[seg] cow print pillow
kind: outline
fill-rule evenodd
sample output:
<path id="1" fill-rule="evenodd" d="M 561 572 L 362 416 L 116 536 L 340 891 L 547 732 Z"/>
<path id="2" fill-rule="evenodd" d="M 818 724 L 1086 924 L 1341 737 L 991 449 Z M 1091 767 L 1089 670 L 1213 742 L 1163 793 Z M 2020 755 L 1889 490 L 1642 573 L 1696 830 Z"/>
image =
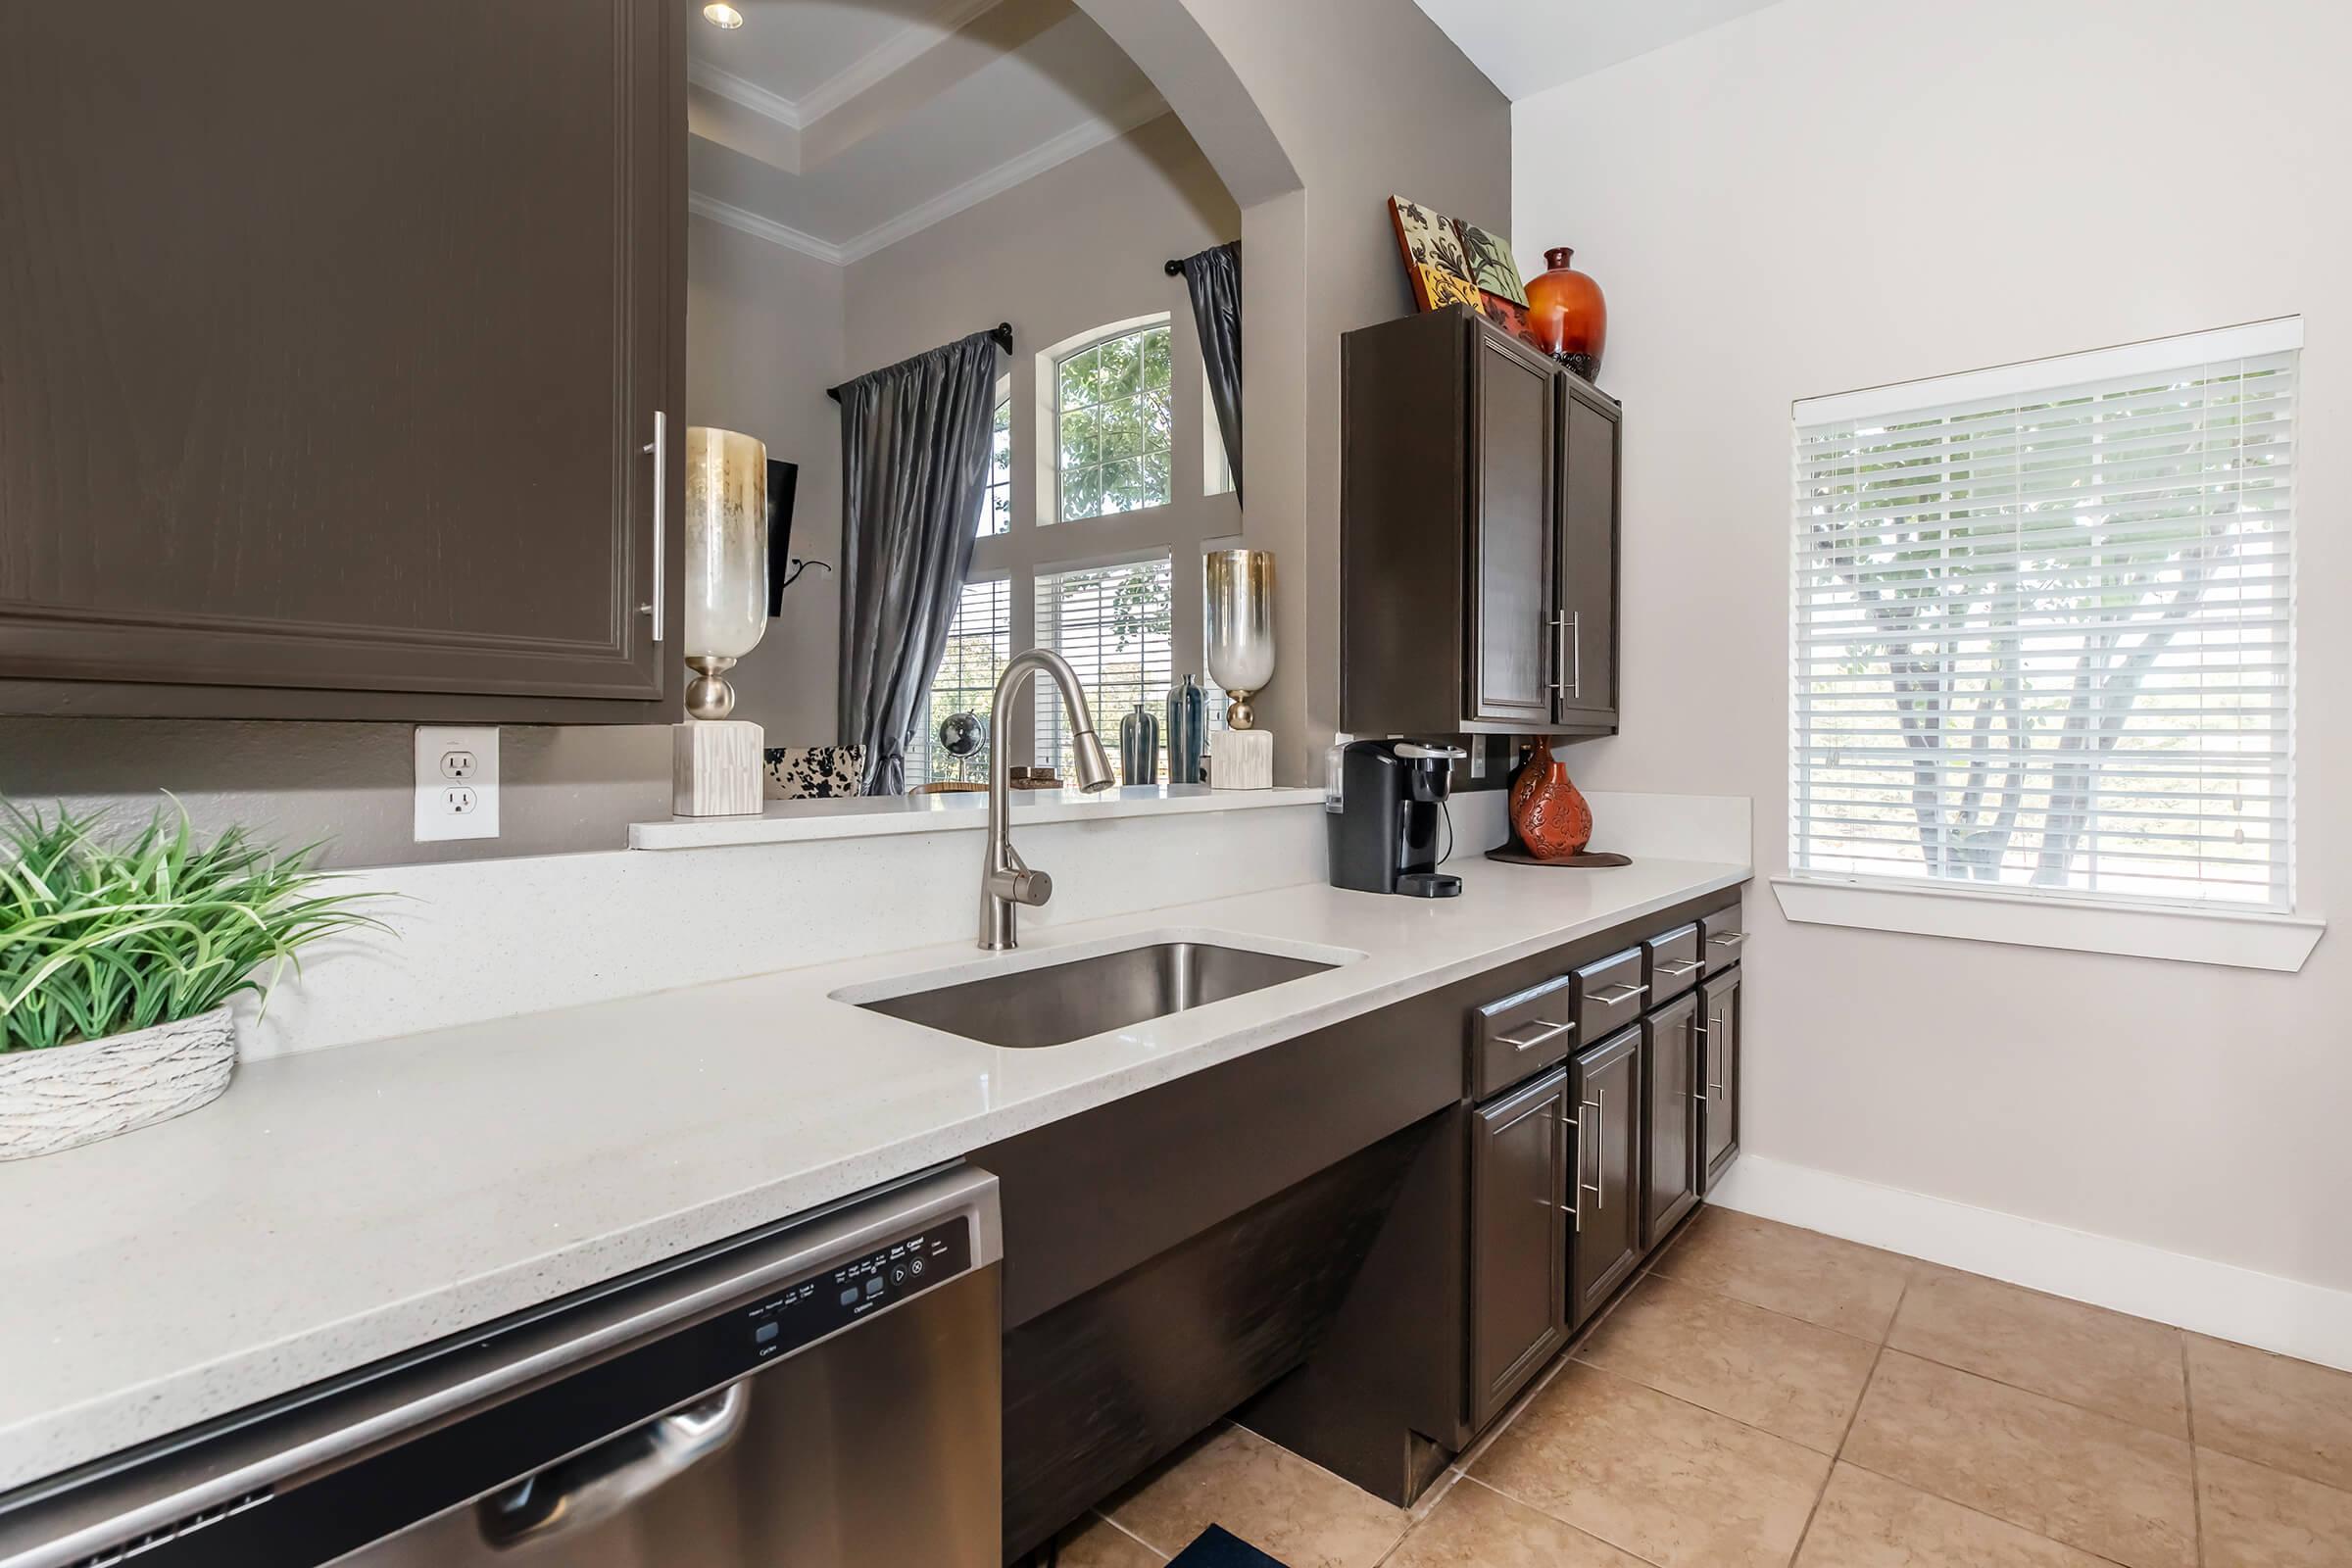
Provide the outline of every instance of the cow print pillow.
<path id="1" fill-rule="evenodd" d="M 853 797 L 860 794 L 866 749 L 861 746 L 820 746 L 812 747 L 771 747 L 764 749 L 765 797 L 772 800 L 786 800 Z"/>

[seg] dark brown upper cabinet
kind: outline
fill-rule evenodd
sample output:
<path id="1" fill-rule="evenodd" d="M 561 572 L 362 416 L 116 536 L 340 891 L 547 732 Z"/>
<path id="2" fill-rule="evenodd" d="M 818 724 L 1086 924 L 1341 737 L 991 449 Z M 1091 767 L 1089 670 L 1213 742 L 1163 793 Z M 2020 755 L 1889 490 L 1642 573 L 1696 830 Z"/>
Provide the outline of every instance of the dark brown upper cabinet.
<path id="1" fill-rule="evenodd" d="M 1344 337 L 1341 728 L 1354 733 L 1598 735 L 1617 729 L 1618 406 L 1603 393 L 1460 306 L 1368 327 Z"/>
<path id="2" fill-rule="evenodd" d="M 678 511 L 682 495 L 686 8 L 659 0 L 430 1 L 323 7 L 267 0 L 225 6 L 0 7 L 0 712 L 663 722 L 676 703 L 656 622 L 674 648 L 680 625 Z"/>

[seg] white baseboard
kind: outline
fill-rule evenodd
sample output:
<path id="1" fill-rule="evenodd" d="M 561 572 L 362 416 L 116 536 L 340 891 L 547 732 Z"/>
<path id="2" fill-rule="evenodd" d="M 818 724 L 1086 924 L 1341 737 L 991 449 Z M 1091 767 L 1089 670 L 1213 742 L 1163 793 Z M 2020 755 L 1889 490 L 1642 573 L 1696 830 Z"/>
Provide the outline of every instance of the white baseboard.
<path id="1" fill-rule="evenodd" d="M 1709 1200 L 1719 1205 L 2317 1363 L 2352 1371 L 2352 1294 L 1763 1157 L 1742 1154 Z"/>

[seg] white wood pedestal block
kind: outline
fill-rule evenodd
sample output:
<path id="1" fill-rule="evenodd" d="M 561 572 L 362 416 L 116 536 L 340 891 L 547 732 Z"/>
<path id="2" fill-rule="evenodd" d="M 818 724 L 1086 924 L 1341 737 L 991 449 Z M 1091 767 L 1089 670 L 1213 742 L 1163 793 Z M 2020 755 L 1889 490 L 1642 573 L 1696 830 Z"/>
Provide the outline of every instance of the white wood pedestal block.
<path id="1" fill-rule="evenodd" d="M 746 721 L 687 721 L 673 726 L 673 813 L 682 816 L 760 815 L 763 809 L 763 731 L 760 725 Z"/>
<path id="2" fill-rule="evenodd" d="M 1210 783 L 1215 790 L 1265 790 L 1273 787 L 1273 742 L 1270 732 L 1253 729 L 1219 731 L 1213 742 Z"/>

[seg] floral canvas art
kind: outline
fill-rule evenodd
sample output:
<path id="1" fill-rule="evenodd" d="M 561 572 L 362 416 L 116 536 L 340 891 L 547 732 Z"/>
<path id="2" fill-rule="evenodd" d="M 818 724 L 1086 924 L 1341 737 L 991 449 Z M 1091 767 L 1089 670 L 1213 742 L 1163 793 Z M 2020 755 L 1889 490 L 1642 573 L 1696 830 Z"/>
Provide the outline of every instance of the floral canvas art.
<path id="1" fill-rule="evenodd" d="M 1401 253 L 1409 275 L 1418 309 L 1427 311 L 1457 303 L 1478 306 L 1478 290 L 1454 221 L 1405 198 L 1393 196 L 1389 203 Z"/>
<path id="2" fill-rule="evenodd" d="M 1528 302 L 1524 283 L 1507 241 L 1472 223 L 1460 222 L 1457 226 L 1469 276 L 1481 291 L 1524 308 Z"/>

